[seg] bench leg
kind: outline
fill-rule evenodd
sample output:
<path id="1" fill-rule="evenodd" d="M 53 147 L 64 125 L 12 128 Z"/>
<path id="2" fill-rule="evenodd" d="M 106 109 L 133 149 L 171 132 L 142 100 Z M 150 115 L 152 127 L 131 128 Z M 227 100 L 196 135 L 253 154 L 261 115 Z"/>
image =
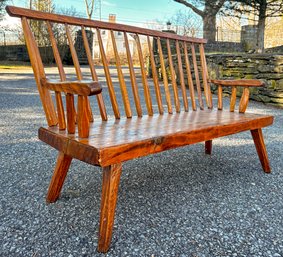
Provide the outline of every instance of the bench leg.
<path id="1" fill-rule="evenodd" d="M 263 169 L 266 173 L 270 173 L 271 171 L 267 153 L 264 141 L 262 131 L 261 129 L 254 129 L 256 130 L 251 130 L 251 132 L 254 142 L 259 158 Z"/>
<path id="2" fill-rule="evenodd" d="M 46 201 L 49 203 L 53 203 L 54 202 L 58 199 L 65 179 L 72 160 L 72 157 L 68 156 L 61 152 L 59 152 L 56 165 L 55 168 L 49 187 L 48 192 L 46 197 Z"/>
<path id="3" fill-rule="evenodd" d="M 103 253 L 107 252 L 110 246 L 111 241 L 112 237 L 112 232 L 113 228 L 115 211 L 118 193 L 119 184 L 122 167 L 121 163 L 119 164 L 112 165 L 103 168 L 102 194 L 101 199 L 100 221 L 99 236 L 98 247 L 98 251 Z"/>
<path id="4" fill-rule="evenodd" d="M 212 140 L 207 140 L 209 141 L 205 141 L 205 153 L 211 155 L 212 151 Z"/>

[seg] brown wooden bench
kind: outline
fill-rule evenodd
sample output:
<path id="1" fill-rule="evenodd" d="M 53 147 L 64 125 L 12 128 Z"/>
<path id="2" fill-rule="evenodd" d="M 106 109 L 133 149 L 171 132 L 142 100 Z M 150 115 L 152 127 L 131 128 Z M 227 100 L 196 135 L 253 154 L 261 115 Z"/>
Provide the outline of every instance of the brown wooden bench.
<path id="1" fill-rule="evenodd" d="M 60 151 L 47 195 L 47 202 L 55 202 L 58 198 L 68 170 L 73 158 L 101 167 L 103 173 L 98 251 L 107 252 L 110 245 L 119 183 L 122 167 L 122 162 L 177 147 L 201 142 L 205 142 L 205 152 L 211 155 L 213 139 L 249 130 L 253 138 L 262 167 L 265 172 L 271 172 L 261 128 L 273 124 L 273 116 L 251 114 L 245 113 L 249 99 L 249 87 L 262 87 L 263 83 L 257 80 L 241 80 L 235 81 L 209 80 L 204 50 L 205 39 L 190 38 L 179 35 L 119 24 L 96 21 L 41 12 L 9 6 L 6 11 L 12 16 L 20 17 L 33 71 L 47 121 L 48 127 L 39 129 L 39 139 Z M 48 32 L 59 74 L 60 80 L 50 80 L 46 75 L 38 47 L 28 20 L 40 20 Z M 77 80 L 70 79 L 64 70 L 52 28 L 57 23 L 65 30 L 76 74 Z M 86 28 L 95 30 L 103 65 L 106 83 L 102 91 L 102 78 L 97 76 L 86 33 Z M 91 76 L 90 80 L 84 80 L 87 76 L 82 72 L 70 30 L 71 26 L 79 26 Z M 111 73 L 101 34 L 109 33 L 112 44 L 118 83 L 114 82 L 113 69 Z M 123 38 L 129 75 L 130 85 L 127 85 L 116 41 L 117 31 Z M 140 65 L 139 72 L 134 66 L 128 37 L 134 38 L 138 58 Z M 144 45 L 147 46 L 153 79 L 149 80 L 146 74 L 144 56 L 143 58 Z M 230 110 L 223 110 L 223 87 L 231 87 Z M 210 82 L 218 86 L 218 106 L 213 109 L 213 105 Z M 242 95 L 239 102 L 239 112 L 235 111 L 237 88 L 242 87 Z M 159 58 L 162 82 L 158 79 L 159 73 L 156 68 L 156 58 Z M 92 110 L 99 110 L 101 118 L 93 118 Z M 157 57 L 153 53 L 153 38 L 157 48 Z M 111 106 L 105 106 L 104 101 L 108 96 Z M 96 108 L 91 108 L 96 100 Z M 172 62 L 174 56 L 177 66 Z M 169 84 L 168 73 L 172 79 Z M 66 112 L 63 106 L 66 102 Z"/>

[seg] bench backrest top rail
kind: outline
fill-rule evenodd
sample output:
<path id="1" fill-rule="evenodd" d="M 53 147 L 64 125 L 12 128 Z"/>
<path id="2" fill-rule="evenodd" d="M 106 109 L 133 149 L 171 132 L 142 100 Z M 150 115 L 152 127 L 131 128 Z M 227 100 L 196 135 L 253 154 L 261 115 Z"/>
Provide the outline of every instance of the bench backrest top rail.
<path id="1" fill-rule="evenodd" d="M 38 11 L 12 6 L 7 6 L 6 9 L 10 16 L 15 17 L 25 17 L 31 19 L 44 20 L 48 20 L 52 22 L 61 23 L 66 23 L 71 25 L 80 26 L 84 26 L 88 27 L 105 29 L 125 32 L 132 33 L 137 33 L 141 35 L 160 37 L 165 38 L 184 41 L 192 42 L 197 43 L 206 43 L 207 41 L 206 39 L 183 36 L 166 32 L 157 31 L 128 25 L 116 23 L 112 23 L 100 21 L 74 17 L 49 13 Z"/>

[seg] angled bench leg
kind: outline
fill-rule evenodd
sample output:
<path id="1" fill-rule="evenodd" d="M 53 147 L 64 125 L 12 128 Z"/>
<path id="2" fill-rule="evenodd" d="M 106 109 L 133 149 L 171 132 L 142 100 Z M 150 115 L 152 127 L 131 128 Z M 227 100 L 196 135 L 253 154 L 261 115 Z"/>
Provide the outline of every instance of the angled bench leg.
<path id="1" fill-rule="evenodd" d="M 205 141 L 205 153 L 211 155 L 212 151 L 212 140 L 207 140 L 209 141 Z"/>
<path id="2" fill-rule="evenodd" d="M 55 168 L 49 187 L 48 192 L 46 197 L 46 201 L 49 203 L 53 203 L 54 202 L 58 199 L 65 179 L 72 160 L 72 157 L 68 156 L 61 152 L 59 152 L 56 165 Z"/>
<path id="3" fill-rule="evenodd" d="M 101 199 L 100 222 L 99 234 L 98 251 L 101 252 L 107 252 L 110 246 L 111 241 L 112 237 L 112 232 L 113 228 L 115 211 L 118 193 L 119 184 L 122 167 L 121 163 L 119 164 L 111 165 L 103 168 L 102 194 Z"/>
<path id="4" fill-rule="evenodd" d="M 251 130 L 251 132 L 254 142 L 259 158 L 263 169 L 266 173 L 270 173 L 271 171 L 267 153 L 264 141 L 262 131 L 261 129 L 254 129 L 256 130 Z"/>

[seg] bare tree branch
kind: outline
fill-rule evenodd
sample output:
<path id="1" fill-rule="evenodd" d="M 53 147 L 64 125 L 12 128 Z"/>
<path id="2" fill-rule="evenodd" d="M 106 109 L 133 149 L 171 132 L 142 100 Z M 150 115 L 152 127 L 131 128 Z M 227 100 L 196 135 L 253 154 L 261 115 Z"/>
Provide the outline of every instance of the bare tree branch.
<path id="1" fill-rule="evenodd" d="M 174 1 L 182 4 L 186 6 L 187 7 L 188 7 L 197 14 L 202 17 L 204 16 L 204 12 L 200 10 L 190 3 L 185 0 L 174 0 Z"/>

